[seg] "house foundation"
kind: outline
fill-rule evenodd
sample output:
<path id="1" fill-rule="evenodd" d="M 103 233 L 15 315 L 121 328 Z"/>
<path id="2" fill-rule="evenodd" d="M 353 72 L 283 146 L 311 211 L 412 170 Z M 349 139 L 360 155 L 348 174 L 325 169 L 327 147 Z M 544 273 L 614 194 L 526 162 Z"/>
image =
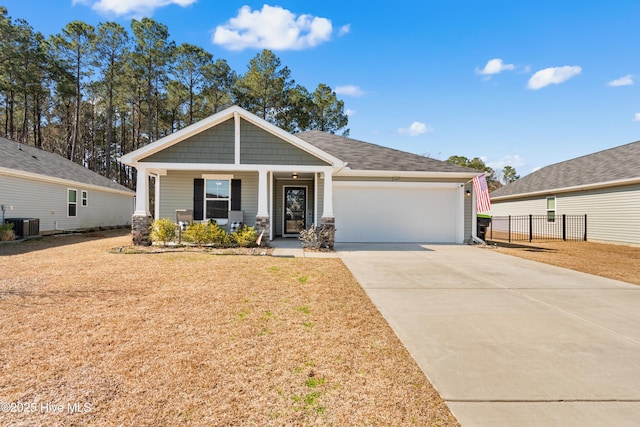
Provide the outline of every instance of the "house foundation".
<path id="1" fill-rule="evenodd" d="M 143 246 L 150 246 L 151 244 L 150 231 L 151 233 L 151 226 L 153 218 L 149 215 L 132 215 L 132 239 L 134 245 Z"/>

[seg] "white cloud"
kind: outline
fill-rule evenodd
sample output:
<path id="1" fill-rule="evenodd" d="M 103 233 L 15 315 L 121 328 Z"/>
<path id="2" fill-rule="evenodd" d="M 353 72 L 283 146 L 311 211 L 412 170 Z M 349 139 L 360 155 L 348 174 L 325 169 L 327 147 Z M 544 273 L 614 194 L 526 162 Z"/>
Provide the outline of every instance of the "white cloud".
<path id="1" fill-rule="evenodd" d="M 348 108 L 345 112 L 346 115 L 350 117 L 355 115 L 356 114 L 356 110 L 349 109 Z"/>
<path id="2" fill-rule="evenodd" d="M 358 97 L 362 96 L 366 93 L 358 86 L 354 85 L 347 85 L 343 86 L 337 86 L 335 89 L 335 93 L 339 95 L 345 95 L 349 96 Z"/>
<path id="3" fill-rule="evenodd" d="M 315 46 L 330 39 L 332 32 L 332 22 L 328 19 L 304 14 L 297 16 L 290 11 L 278 6 L 271 6 L 264 4 L 261 10 L 252 11 L 250 6 L 243 6 L 236 17 L 230 19 L 226 24 L 217 26 L 212 39 L 213 43 L 220 45 L 230 50 L 238 51 L 248 48 L 283 50 L 298 50 Z"/>
<path id="4" fill-rule="evenodd" d="M 544 69 L 538 71 L 529 79 L 527 87 L 533 90 L 537 90 L 552 84 L 560 84 L 581 73 L 582 69 L 580 66 L 563 66 L 561 67 L 552 67 Z"/>
<path id="5" fill-rule="evenodd" d="M 629 86 L 634 84 L 633 78 L 634 77 L 630 74 L 627 75 L 609 82 L 608 86 L 614 87 L 625 86 Z"/>
<path id="6" fill-rule="evenodd" d="M 169 5 L 174 4 L 184 7 L 194 4 L 197 0 L 96 0 L 72 0 L 72 4 L 82 4 L 91 6 L 92 9 L 102 13 L 112 13 L 116 15 L 133 15 L 137 16 L 152 15 L 155 10 Z"/>
<path id="7" fill-rule="evenodd" d="M 504 64 L 502 59 L 496 58 L 488 61 L 483 69 L 476 68 L 476 73 L 483 75 L 493 75 L 498 74 L 503 71 L 510 71 L 515 69 L 515 64 Z"/>
<path id="8" fill-rule="evenodd" d="M 400 128 L 396 131 L 401 134 L 411 136 L 416 136 L 430 132 L 432 129 L 428 127 L 425 123 L 414 121 L 409 127 L 405 128 Z"/>
<path id="9" fill-rule="evenodd" d="M 640 113 L 636 113 L 633 120 L 635 122 L 640 122 Z"/>
<path id="10" fill-rule="evenodd" d="M 525 165 L 525 162 L 521 155 L 517 154 L 512 155 L 506 155 L 500 159 L 495 161 L 485 162 L 486 165 L 497 171 L 501 170 L 508 165 L 516 169 Z"/>
<path id="11" fill-rule="evenodd" d="M 339 28 L 338 35 L 341 36 L 345 35 L 349 33 L 350 33 L 351 27 L 351 25 L 350 24 L 346 24 Z"/>

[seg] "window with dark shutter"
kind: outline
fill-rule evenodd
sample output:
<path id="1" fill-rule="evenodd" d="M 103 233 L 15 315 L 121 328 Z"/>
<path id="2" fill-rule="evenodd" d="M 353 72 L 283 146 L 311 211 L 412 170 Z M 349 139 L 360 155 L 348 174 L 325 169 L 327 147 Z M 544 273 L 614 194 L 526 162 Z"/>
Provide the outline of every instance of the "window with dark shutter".
<path id="1" fill-rule="evenodd" d="M 231 179 L 231 205 L 230 210 L 235 211 L 241 211 L 241 179 Z"/>
<path id="2" fill-rule="evenodd" d="M 194 220 L 204 220 L 204 179 L 200 178 L 196 178 L 194 181 L 193 207 Z"/>

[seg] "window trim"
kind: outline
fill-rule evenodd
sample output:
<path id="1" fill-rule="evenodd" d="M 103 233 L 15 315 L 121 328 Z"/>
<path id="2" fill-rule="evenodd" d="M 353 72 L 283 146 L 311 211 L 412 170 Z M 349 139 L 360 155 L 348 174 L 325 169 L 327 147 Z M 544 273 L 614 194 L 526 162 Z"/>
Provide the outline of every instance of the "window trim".
<path id="1" fill-rule="evenodd" d="M 67 188 L 67 217 L 70 218 L 74 218 L 78 216 L 78 190 L 73 188 Z M 70 198 L 71 192 L 75 192 L 75 201 L 71 203 Z M 71 206 L 74 206 L 74 215 L 70 215 L 70 210 Z"/>
<path id="2" fill-rule="evenodd" d="M 88 190 L 81 190 L 81 206 L 84 207 L 88 207 Z"/>
<path id="3" fill-rule="evenodd" d="M 220 225 L 225 225 L 228 221 L 228 212 L 231 208 L 232 199 L 231 182 L 233 178 L 233 175 L 225 175 L 207 174 L 203 174 L 202 177 L 204 179 L 203 192 L 204 190 L 203 201 L 203 219 L 206 221 L 213 219 Z M 227 181 L 228 185 L 228 191 L 229 193 L 227 198 L 215 198 L 215 199 L 207 197 L 207 181 Z M 227 216 L 223 218 L 208 217 L 207 206 L 207 201 L 227 201 Z"/>
<path id="4" fill-rule="evenodd" d="M 557 200 L 556 196 L 547 196 L 546 199 L 546 204 L 547 222 L 551 223 L 555 222 L 557 207 Z M 553 207 L 551 210 L 549 207 L 549 203 L 552 199 L 553 203 Z"/>

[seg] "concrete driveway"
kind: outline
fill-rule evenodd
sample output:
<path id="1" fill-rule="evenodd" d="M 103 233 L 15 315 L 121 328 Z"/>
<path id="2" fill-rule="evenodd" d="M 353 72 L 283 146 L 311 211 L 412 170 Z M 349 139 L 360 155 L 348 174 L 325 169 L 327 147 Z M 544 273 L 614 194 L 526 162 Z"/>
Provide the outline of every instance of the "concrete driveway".
<path id="1" fill-rule="evenodd" d="M 457 245 L 379 244 L 339 244 L 336 248 L 340 257 L 351 271 L 444 399 L 463 426 L 564 426 L 640 426 L 640 287 L 624 283 L 500 254 L 488 248 Z"/>

